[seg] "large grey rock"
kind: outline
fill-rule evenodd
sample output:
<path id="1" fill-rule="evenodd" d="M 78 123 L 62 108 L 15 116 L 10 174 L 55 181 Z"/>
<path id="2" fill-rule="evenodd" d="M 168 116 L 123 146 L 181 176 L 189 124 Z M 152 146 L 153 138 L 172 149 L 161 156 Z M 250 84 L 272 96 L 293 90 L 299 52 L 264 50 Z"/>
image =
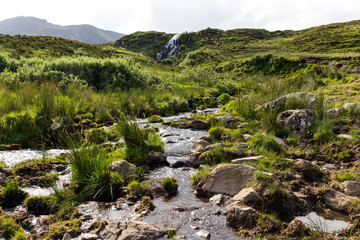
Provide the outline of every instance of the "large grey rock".
<path id="1" fill-rule="evenodd" d="M 226 207 L 225 214 L 226 212 L 226 220 L 228 225 L 232 227 L 237 228 L 243 226 L 247 227 L 246 226 L 249 222 L 249 217 L 257 211 L 251 207 L 243 206 L 239 203 L 235 202 Z"/>
<path id="2" fill-rule="evenodd" d="M 360 182 L 354 181 L 346 181 L 340 184 L 340 188 L 343 190 L 346 195 L 353 196 L 360 196 Z"/>
<path id="3" fill-rule="evenodd" d="M 246 185 L 249 181 L 253 180 L 254 173 L 256 170 L 256 168 L 246 165 L 232 164 L 226 165 L 220 165 L 213 169 L 207 179 L 205 183 L 202 187 L 202 190 L 209 195 L 222 194 L 234 196 L 242 190 Z"/>
<path id="4" fill-rule="evenodd" d="M 257 192 L 251 187 L 250 188 L 246 188 L 242 189 L 239 193 L 232 198 L 232 200 L 241 202 L 248 205 L 263 201 L 263 200 Z"/>
<path id="5" fill-rule="evenodd" d="M 134 164 L 130 163 L 125 160 L 121 160 L 119 161 L 115 161 L 110 164 L 112 171 L 118 172 L 118 173 L 122 175 L 125 180 L 131 179 L 129 178 L 134 175 L 135 175 L 136 166 Z"/>
<path id="6" fill-rule="evenodd" d="M 165 231 L 157 227 L 144 222 L 138 221 L 132 221 L 128 223 L 127 227 L 121 234 L 117 239 L 118 240 L 154 240 L 158 239 L 162 237 L 166 234 Z"/>
<path id="7" fill-rule="evenodd" d="M 348 196 L 340 192 L 333 190 L 327 190 L 324 195 L 323 197 L 325 205 L 326 205 L 334 210 L 339 211 L 346 211 L 349 206 L 355 201 L 355 198 L 353 197 Z"/>
<path id="8" fill-rule="evenodd" d="M 308 128 L 311 127 L 315 119 L 316 115 L 314 111 L 307 109 L 302 109 L 300 110 L 289 110 L 282 112 L 279 114 L 277 119 L 278 123 L 283 125 L 285 126 L 292 131 L 297 133 L 301 135 L 302 136 L 306 136 Z"/>

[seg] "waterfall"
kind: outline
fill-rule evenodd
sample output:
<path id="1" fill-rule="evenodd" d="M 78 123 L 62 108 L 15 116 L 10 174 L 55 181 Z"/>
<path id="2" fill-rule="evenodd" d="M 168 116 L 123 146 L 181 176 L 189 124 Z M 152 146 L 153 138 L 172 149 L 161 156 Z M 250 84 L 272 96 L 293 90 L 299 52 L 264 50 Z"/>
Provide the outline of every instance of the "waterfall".
<path id="1" fill-rule="evenodd" d="M 163 46 L 160 52 L 156 54 L 155 60 L 160 60 L 164 59 L 169 58 L 172 56 L 176 56 L 179 50 L 180 42 L 179 40 L 180 34 L 176 34 Z"/>

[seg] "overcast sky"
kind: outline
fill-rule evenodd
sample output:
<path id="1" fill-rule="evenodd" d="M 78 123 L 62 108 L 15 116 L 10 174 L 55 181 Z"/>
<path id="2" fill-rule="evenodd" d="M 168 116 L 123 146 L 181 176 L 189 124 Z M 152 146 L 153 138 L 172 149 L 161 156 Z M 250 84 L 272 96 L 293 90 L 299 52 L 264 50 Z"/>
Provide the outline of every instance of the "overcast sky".
<path id="1" fill-rule="evenodd" d="M 56 1 L 44 0 L 2 0 L 0 10 L 0 21 L 17 16 L 32 16 L 45 19 L 52 23 L 61 25 L 88 24 L 101 28 L 127 34 L 137 31 L 147 31 L 152 30 L 176 33 L 187 31 L 197 31 L 208 27 L 224 29 L 245 28 L 264 28 L 268 30 L 283 30 L 288 29 L 297 30 L 330 23 L 347 21 L 360 19 L 360 0 L 250 0 L 126 0 L 85 0 L 60 0 Z"/>

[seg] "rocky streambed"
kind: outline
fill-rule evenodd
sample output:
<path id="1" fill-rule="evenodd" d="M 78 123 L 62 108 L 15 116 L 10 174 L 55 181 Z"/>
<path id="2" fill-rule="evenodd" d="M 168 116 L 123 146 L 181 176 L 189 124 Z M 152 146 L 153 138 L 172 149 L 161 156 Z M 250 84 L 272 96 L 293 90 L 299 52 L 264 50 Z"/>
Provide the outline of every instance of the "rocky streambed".
<path id="1" fill-rule="evenodd" d="M 168 239 L 164 230 L 176 229 L 176 239 L 242 239 L 229 224 L 229 220 L 235 222 L 233 226 L 237 226 L 238 218 L 253 213 L 251 209 L 245 206 L 238 207 L 238 201 L 232 199 L 239 191 L 235 189 L 218 179 L 211 183 L 203 183 L 197 186 L 197 197 L 191 184 L 191 177 L 196 171 L 189 162 L 199 148 L 193 149 L 194 142 L 201 142 L 208 137 L 208 132 L 196 123 L 194 123 L 196 127 L 190 125 L 185 127 L 176 128 L 159 123 L 152 123 L 151 125 L 159 128 L 159 133 L 165 144 L 165 152 L 170 166 L 164 166 L 151 169 L 145 176 L 149 181 L 166 177 L 175 177 L 179 186 L 177 195 L 171 198 L 162 196 L 153 198 L 155 209 L 151 211 L 136 211 L 139 203 L 122 199 L 112 202 L 88 202 L 81 204 L 77 208 L 81 215 L 82 224 L 75 239 Z M 327 232 L 338 229 L 340 224 L 341 228 L 349 225 L 346 218 L 333 214 L 320 216 L 313 211 L 305 217 L 299 216 L 300 220 L 312 227 L 315 222 L 320 223 Z M 29 150 L 12 151 L 0 152 L 0 157 L 9 167 L 20 161 L 32 158 L 41 157 L 43 153 Z M 41 232 L 46 226 L 43 220 L 46 216 L 39 216 L 27 215 L 30 222 L 27 231 L 32 232 Z M 52 193 L 50 188 L 29 187 L 23 189 L 32 195 L 44 195 Z M 58 181 L 61 186 L 69 179 L 69 170 L 63 169 L 62 174 Z M 245 201 L 256 202 L 258 196 L 254 193 L 247 193 L 239 197 L 250 198 Z M 215 196 L 209 199 L 199 197 L 199 190 L 209 191 Z M 165 122 L 170 122 L 181 118 L 190 116 L 190 112 L 182 115 L 164 118 Z M 234 170 L 220 165 L 219 176 Z M 25 212 L 23 206 L 18 206 L 6 211 L 10 212 Z M 240 170 L 253 174 L 254 168 L 237 164 L 237 167 L 248 168 Z M 93 225 L 103 221 L 107 226 L 97 231 Z M 140 119 L 138 125 L 149 125 L 147 119 Z M 66 150 L 51 150 L 49 154 L 60 154 Z M 62 239 L 72 239 L 70 234 L 65 234 Z M 214 113 L 218 109 L 209 109 L 207 113 Z M 294 216 L 286 216 L 289 222 L 295 218 Z M 134 238 L 125 238 L 130 235 Z M 230 190 L 231 197 L 227 195 Z M 243 159 L 244 162 L 250 159 Z"/>

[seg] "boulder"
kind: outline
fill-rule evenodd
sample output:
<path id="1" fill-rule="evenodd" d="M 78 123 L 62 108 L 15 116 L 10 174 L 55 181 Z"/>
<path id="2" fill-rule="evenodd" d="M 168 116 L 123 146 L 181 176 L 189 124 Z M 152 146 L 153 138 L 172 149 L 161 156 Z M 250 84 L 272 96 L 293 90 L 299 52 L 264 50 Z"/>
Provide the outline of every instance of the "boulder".
<path id="1" fill-rule="evenodd" d="M 123 223 L 118 221 L 112 220 L 111 222 L 110 220 L 103 230 L 101 230 L 99 234 L 101 239 L 112 240 L 116 240 L 118 237 L 122 232 L 122 231 L 126 229 L 126 223 Z"/>
<path id="2" fill-rule="evenodd" d="M 183 129 L 203 130 L 205 130 L 207 129 L 207 124 L 204 122 L 200 120 L 183 120 L 178 122 L 174 122 L 170 125 L 173 127 L 177 127 Z"/>
<path id="3" fill-rule="evenodd" d="M 123 176 L 124 180 L 127 180 L 131 178 L 131 176 L 135 175 L 136 166 L 134 164 L 130 163 L 125 160 L 121 160 L 119 161 L 115 161 L 109 164 L 112 170 L 113 171 L 117 172 Z"/>
<path id="4" fill-rule="evenodd" d="M 203 192 L 207 193 L 208 195 L 223 194 L 231 196 L 235 196 L 240 191 L 244 188 L 249 181 L 253 180 L 254 173 L 256 170 L 256 168 L 246 165 L 232 164 L 226 165 L 220 165 L 213 169 L 209 175 L 204 185 L 201 187 Z"/>
<path id="5" fill-rule="evenodd" d="M 225 126 L 231 127 L 235 127 L 241 120 L 237 117 L 232 115 L 220 115 L 222 116 L 218 116 L 215 118 L 223 121 L 221 122 L 223 122 Z"/>
<path id="6" fill-rule="evenodd" d="M 355 201 L 355 198 L 348 196 L 342 193 L 331 189 L 332 190 L 327 190 L 323 196 L 324 201 L 325 205 L 336 211 L 346 211 L 347 209 L 350 205 L 352 203 Z"/>
<path id="7" fill-rule="evenodd" d="M 307 108 L 311 108 L 314 104 L 316 102 L 317 98 L 315 95 L 302 92 L 298 92 L 296 93 L 291 93 L 283 96 L 273 101 L 260 106 L 260 109 L 264 109 L 266 110 L 270 109 L 272 110 L 283 111 L 285 108 L 286 104 L 290 101 L 294 101 L 294 103 L 299 102 L 303 106 Z"/>
<path id="8" fill-rule="evenodd" d="M 307 109 L 303 109 L 299 110 L 289 110 L 282 112 L 279 114 L 277 119 L 278 123 L 283 125 L 292 131 L 297 133 L 301 135 L 302 136 L 306 136 L 307 134 L 307 129 L 312 126 L 313 123 L 315 119 L 316 115 L 314 111 Z"/>
<path id="9" fill-rule="evenodd" d="M 127 224 L 127 228 L 121 232 L 121 235 L 116 239 L 119 240 L 156 240 L 160 238 L 165 236 L 166 232 L 157 227 L 144 222 L 138 221 L 132 221 Z"/>
<path id="10" fill-rule="evenodd" d="M 170 165 L 172 166 L 169 167 L 174 168 L 179 168 L 186 167 L 190 167 L 190 166 L 189 162 L 188 162 L 184 160 L 180 160 Z"/>
<path id="11" fill-rule="evenodd" d="M 202 230 L 198 232 L 197 231 L 196 236 L 197 236 L 204 239 L 210 239 L 211 235 L 208 231 L 204 230 Z"/>
<path id="12" fill-rule="evenodd" d="M 152 151 L 147 154 L 147 164 L 150 166 L 170 166 L 170 164 L 167 160 L 167 158 L 166 154 L 159 152 L 154 152 Z"/>
<path id="13" fill-rule="evenodd" d="M 289 238 L 301 238 L 305 235 L 309 234 L 310 230 L 310 228 L 305 225 L 302 221 L 298 219 L 295 219 L 289 223 L 283 234 L 284 237 Z"/>
<path id="14" fill-rule="evenodd" d="M 152 178 L 146 181 L 148 183 L 151 190 L 152 194 L 154 197 L 158 197 L 161 196 L 166 195 L 167 192 L 165 190 L 163 185 L 163 181 L 162 178 Z"/>
<path id="15" fill-rule="evenodd" d="M 221 194 L 218 194 L 214 196 L 209 199 L 209 202 L 214 204 L 216 205 L 220 205 L 222 202 L 224 198 L 225 197 Z"/>
<path id="16" fill-rule="evenodd" d="M 235 202 L 226 207 L 225 214 L 226 212 L 226 221 L 228 225 L 235 228 L 241 227 L 245 227 L 248 225 L 252 214 L 253 214 L 257 211 L 254 208 L 250 207 L 245 207 L 236 202 Z"/>
<path id="17" fill-rule="evenodd" d="M 310 161 L 302 159 L 299 159 L 295 160 L 296 165 L 300 170 L 305 179 L 309 181 L 317 181 L 321 179 L 324 175 L 324 174 L 317 165 L 314 164 Z"/>
<path id="18" fill-rule="evenodd" d="M 206 147 L 211 144 L 210 143 L 210 142 L 207 141 L 202 139 L 197 139 L 194 144 L 193 147 L 193 149 L 197 152 L 201 151 Z"/>
<path id="19" fill-rule="evenodd" d="M 343 190 L 346 195 L 353 196 L 360 196 L 360 182 L 354 181 L 346 181 L 340 184 L 340 188 Z"/>
<path id="20" fill-rule="evenodd" d="M 196 152 L 191 154 L 190 153 L 189 160 L 189 164 L 194 167 L 197 167 L 201 165 L 206 163 L 203 158 L 201 159 L 199 159 L 202 153 L 200 152 Z"/>
<path id="21" fill-rule="evenodd" d="M 252 204 L 263 201 L 263 200 L 257 192 L 251 187 L 250 188 L 246 188 L 242 189 L 239 193 L 232 198 L 233 201 L 238 201 L 243 203 L 247 205 L 251 205 Z"/>

